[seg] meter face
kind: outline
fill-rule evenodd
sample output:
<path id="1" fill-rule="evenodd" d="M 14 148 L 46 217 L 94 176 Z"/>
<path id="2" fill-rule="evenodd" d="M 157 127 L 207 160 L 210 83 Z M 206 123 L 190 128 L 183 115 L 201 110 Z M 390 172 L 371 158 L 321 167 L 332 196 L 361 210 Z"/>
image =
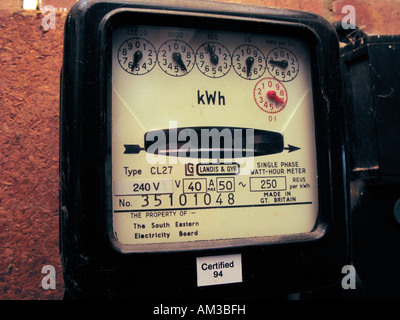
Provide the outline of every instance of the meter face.
<path id="1" fill-rule="evenodd" d="M 311 232 L 315 226 L 318 213 L 318 198 L 316 146 L 310 53 L 307 44 L 298 38 L 262 33 L 252 33 L 142 25 L 132 25 L 115 28 L 112 36 L 111 135 L 112 157 L 112 234 L 115 243 L 123 252 L 185 250 L 271 243 L 282 241 L 287 237 Z"/>

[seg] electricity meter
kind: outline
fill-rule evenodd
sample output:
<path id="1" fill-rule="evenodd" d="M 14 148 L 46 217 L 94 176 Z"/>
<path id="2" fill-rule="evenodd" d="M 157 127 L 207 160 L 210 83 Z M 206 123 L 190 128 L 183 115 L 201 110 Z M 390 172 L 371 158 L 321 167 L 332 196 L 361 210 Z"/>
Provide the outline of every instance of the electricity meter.
<path id="1" fill-rule="evenodd" d="M 312 14 L 283 10 L 210 2 L 99 2 L 82 2 L 74 6 L 67 20 L 62 78 L 61 205 L 61 245 L 67 292 L 74 297 L 130 297 L 159 296 L 210 297 L 224 295 L 238 298 L 293 292 L 332 282 L 340 277 L 340 271 L 347 257 L 345 180 L 343 171 L 344 155 L 342 145 L 338 42 L 334 30 L 321 18 Z"/>

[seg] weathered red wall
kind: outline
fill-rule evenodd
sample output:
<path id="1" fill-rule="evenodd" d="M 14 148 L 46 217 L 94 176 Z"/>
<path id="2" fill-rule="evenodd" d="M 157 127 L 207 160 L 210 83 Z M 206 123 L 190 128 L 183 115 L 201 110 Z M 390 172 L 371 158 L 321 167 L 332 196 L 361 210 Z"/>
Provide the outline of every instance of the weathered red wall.
<path id="1" fill-rule="evenodd" d="M 1 245 L 0 260 L 0 299 L 61 299 L 63 290 L 58 245 L 58 175 L 59 79 L 62 57 L 62 42 L 64 17 L 58 16 L 58 28 L 44 33 L 41 27 L 42 14 L 38 13 L 20 11 L 12 12 L 0 10 L 0 148 L 0 241 Z M 42 267 L 49 264 L 55 266 L 57 273 L 57 290 L 45 290 L 41 289 Z"/>
<path id="2" fill-rule="evenodd" d="M 46 32 L 40 27 L 44 16 L 40 11 L 25 11 L 14 9 L 20 0 L 5 0 L 0 6 L 0 249 L 0 299 L 6 300 L 17 299 L 62 299 L 63 291 L 62 274 L 58 243 L 58 171 L 59 89 L 59 74 L 62 62 L 63 28 L 66 14 L 59 12 L 56 17 L 56 28 Z M 369 1 L 355 0 L 305 0 L 301 1 L 285 0 L 245 0 L 237 2 L 309 11 L 322 15 L 330 22 L 342 19 L 341 7 L 351 4 L 356 8 L 356 24 L 369 34 L 393 34 L 400 33 L 400 2 L 392 0 L 373 0 Z M 44 265 L 53 265 L 56 269 L 56 289 L 43 290 L 41 283 L 43 276 L 41 272 Z M 43 5 L 50 4 L 57 8 L 70 6 L 74 1 L 42 0 Z"/>

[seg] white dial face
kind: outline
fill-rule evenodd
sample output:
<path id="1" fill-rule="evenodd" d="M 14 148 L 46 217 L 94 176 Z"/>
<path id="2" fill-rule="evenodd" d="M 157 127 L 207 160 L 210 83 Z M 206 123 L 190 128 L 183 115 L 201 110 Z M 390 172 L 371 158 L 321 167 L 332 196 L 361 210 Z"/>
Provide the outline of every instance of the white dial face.
<path id="1" fill-rule="evenodd" d="M 286 48 L 282 47 L 278 47 L 273 49 L 268 53 L 267 60 L 267 67 L 269 74 L 278 80 L 286 82 L 294 79 L 297 75 L 299 71 L 299 63 L 295 54 L 290 50 Z"/>
<path id="2" fill-rule="evenodd" d="M 193 49 L 186 43 L 184 41 L 175 39 L 176 40 L 169 40 L 165 42 L 160 46 L 158 50 L 159 64 L 161 69 L 167 74 L 173 76 L 183 76 L 188 74 L 192 69 L 194 65 L 194 58 L 195 60 Z"/>
<path id="3" fill-rule="evenodd" d="M 153 45 L 148 41 L 144 39 L 138 38 L 130 38 L 122 43 L 118 50 L 118 61 L 122 69 L 131 74 L 136 75 L 141 75 L 145 74 L 149 72 L 155 67 L 157 60 L 156 51 Z"/>
<path id="4" fill-rule="evenodd" d="M 205 75 L 212 78 L 219 78 L 223 76 L 229 72 L 231 67 L 231 55 L 227 48 L 221 44 L 217 42 L 206 42 L 199 47 L 196 53 L 196 64 L 200 71 Z"/>
<path id="5" fill-rule="evenodd" d="M 245 79 L 254 80 L 260 78 L 264 73 L 266 68 L 265 59 L 264 55 L 260 49 L 253 45 L 247 44 L 243 44 L 236 48 L 233 53 L 232 63 L 234 69 L 239 76 Z"/>
<path id="6" fill-rule="evenodd" d="M 113 34 L 111 123 L 112 127 L 112 206 L 113 236 L 126 252 L 146 251 L 181 250 L 268 243 L 296 234 L 308 233 L 314 228 L 318 214 L 318 193 L 313 99 L 309 50 L 305 43 L 299 39 L 283 36 L 197 29 L 131 25 L 115 29 Z"/>

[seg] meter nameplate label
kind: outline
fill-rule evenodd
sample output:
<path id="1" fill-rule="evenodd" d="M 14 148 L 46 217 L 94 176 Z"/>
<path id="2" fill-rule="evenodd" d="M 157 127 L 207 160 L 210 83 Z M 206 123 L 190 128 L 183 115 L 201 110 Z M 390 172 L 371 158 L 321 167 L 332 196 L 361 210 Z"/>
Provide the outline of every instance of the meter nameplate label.
<path id="1" fill-rule="evenodd" d="M 256 241 L 267 241 L 269 237 L 309 233 L 314 228 L 318 214 L 318 181 L 310 55 L 308 47 L 302 40 L 285 36 L 157 26 L 130 26 L 116 28 L 113 35 L 111 124 L 112 144 L 112 228 L 115 241 L 131 248 L 126 251 L 135 251 L 138 246 L 154 245 L 151 250 L 163 250 L 173 243 L 175 250 L 186 250 L 189 242 L 192 248 L 213 248 L 218 241 L 230 241 L 238 245 Z"/>
<path id="2" fill-rule="evenodd" d="M 205 286 L 226 284 L 242 282 L 242 263 L 241 254 L 235 254 L 233 255 L 210 256 L 208 257 L 199 257 L 196 259 L 197 277 L 197 286 Z"/>

